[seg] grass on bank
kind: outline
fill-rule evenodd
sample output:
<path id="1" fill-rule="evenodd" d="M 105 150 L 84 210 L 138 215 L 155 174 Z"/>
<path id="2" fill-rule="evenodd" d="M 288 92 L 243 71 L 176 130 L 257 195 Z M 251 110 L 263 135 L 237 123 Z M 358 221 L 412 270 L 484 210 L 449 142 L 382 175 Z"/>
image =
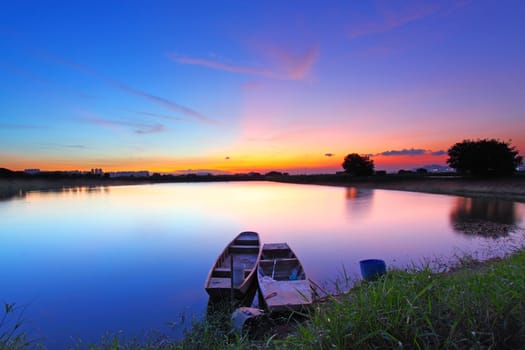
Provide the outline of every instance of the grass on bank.
<path id="1" fill-rule="evenodd" d="M 297 324 L 294 331 L 286 338 L 278 340 L 273 336 L 275 330 L 268 328 L 266 337 L 261 340 L 250 340 L 232 333 L 228 327 L 229 314 L 220 315 L 206 321 L 195 321 L 183 340 L 175 341 L 161 335 L 152 335 L 144 339 L 127 339 L 119 335 L 108 335 L 99 344 L 87 345 L 79 344 L 78 348 L 99 349 L 323 349 L 518 349 L 525 346 L 525 249 L 504 259 L 457 269 L 454 273 L 436 274 L 427 269 L 420 271 L 406 271 L 394 270 L 376 281 L 360 283 L 348 293 L 315 306 L 306 322 Z M 10 347 L 8 343 L 0 344 L 0 349 L 21 349 L 26 347 Z M 0 336 L 4 330 L 0 328 Z"/>
<path id="2" fill-rule="evenodd" d="M 525 347 L 525 251 L 521 250 L 505 260 L 479 265 L 474 268 L 463 268 L 452 274 L 434 274 L 428 269 L 419 272 L 391 271 L 376 282 L 362 283 L 345 296 L 316 307 L 309 322 L 299 326 L 299 330 L 280 345 L 292 349 L 370 349 L 375 348 L 404 349 L 516 349 Z"/>

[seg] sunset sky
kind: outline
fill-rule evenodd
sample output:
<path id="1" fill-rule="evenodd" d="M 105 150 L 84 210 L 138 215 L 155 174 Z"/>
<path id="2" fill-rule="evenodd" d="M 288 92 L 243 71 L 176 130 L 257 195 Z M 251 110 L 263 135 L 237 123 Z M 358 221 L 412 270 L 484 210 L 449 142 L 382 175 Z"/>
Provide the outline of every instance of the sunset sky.
<path id="1" fill-rule="evenodd" d="M 164 172 L 209 171 L 216 173 L 277 170 L 298 173 L 338 172 L 346 153 L 370 154 L 378 170 L 410 169 L 430 164 L 445 164 L 447 148 L 465 139 L 492 138 L 509 141 L 525 155 L 525 1 L 214 1 L 58 1 L 2 1 L 0 19 L 0 167 L 12 169 L 39 168 L 43 170 L 146 170 Z"/>

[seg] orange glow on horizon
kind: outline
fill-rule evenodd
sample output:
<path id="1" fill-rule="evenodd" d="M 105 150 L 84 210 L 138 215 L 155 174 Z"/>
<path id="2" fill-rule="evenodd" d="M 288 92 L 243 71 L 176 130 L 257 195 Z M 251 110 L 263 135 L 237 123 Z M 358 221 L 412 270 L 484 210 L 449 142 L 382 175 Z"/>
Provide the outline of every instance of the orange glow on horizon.
<path id="1" fill-rule="evenodd" d="M 304 152 L 309 147 L 293 147 L 286 152 L 266 149 L 260 145 L 244 148 L 242 153 L 225 150 L 217 151 L 210 155 L 180 158 L 166 156 L 136 157 L 120 157 L 114 156 L 99 160 L 75 158 L 72 154 L 59 159 L 6 156 L 2 156 L 4 162 L 0 166 L 13 170 L 22 170 L 30 168 L 37 168 L 43 171 L 88 171 L 93 168 L 101 168 L 104 172 L 125 171 L 139 171 L 146 170 L 152 173 L 186 173 L 193 172 L 230 173 L 238 173 L 278 171 L 296 174 L 307 173 L 334 173 L 338 171 L 343 171 L 342 164 L 345 156 L 349 153 L 336 148 L 327 148 L 330 152 Z M 436 156 L 428 154 L 421 155 L 374 155 L 370 157 L 374 162 L 376 170 L 396 171 L 400 169 L 410 170 L 427 165 L 437 164 L 445 167 L 447 155 Z"/>
<path id="2" fill-rule="evenodd" d="M 1 166 L 14 170 L 22 170 L 30 168 L 37 168 L 43 171 L 87 171 L 93 168 L 102 168 L 105 172 L 122 171 L 137 171 L 146 170 L 151 172 L 170 173 L 176 173 L 206 171 L 214 173 L 237 173 L 279 171 L 294 173 L 333 173 L 337 171 L 343 171 L 342 164 L 344 155 L 328 156 L 324 155 L 314 156 L 305 156 L 301 155 L 283 156 L 278 157 L 260 156 L 239 156 L 185 159 L 146 159 L 138 161 L 120 159 L 98 163 L 93 161 L 63 161 L 35 159 L 19 159 L 10 161 Z M 447 156 L 440 156 L 423 155 L 419 156 L 372 156 L 376 170 L 396 171 L 394 169 L 404 169 L 409 170 L 427 165 L 436 164 L 444 166 Z"/>

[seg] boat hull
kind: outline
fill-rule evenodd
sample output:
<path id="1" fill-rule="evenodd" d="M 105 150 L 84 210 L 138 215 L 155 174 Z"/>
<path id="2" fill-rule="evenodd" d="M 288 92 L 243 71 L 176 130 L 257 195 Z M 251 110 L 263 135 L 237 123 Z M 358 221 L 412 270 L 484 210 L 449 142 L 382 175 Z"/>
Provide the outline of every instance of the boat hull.
<path id="1" fill-rule="evenodd" d="M 299 311 L 308 308 L 312 303 L 313 296 L 311 286 L 305 275 L 303 267 L 296 255 L 286 243 L 272 243 L 263 245 L 261 258 L 259 262 L 257 275 L 260 299 L 265 308 L 271 312 L 276 312 Z"/>
<path id="2" fill-rule="evenodd" d="M 249 231 L 245 231 L 240 233 L 235 239 L 230 242 L 219 256 L 210 270 L 205 283 L 205 288 L 210 297 L 214 299 L 219 299 L 233 296 L 238 299 L 243 298 L 250 290 L 255 280 L 256 270 L 261 252 L 261 246 L 258 233 Z"/>

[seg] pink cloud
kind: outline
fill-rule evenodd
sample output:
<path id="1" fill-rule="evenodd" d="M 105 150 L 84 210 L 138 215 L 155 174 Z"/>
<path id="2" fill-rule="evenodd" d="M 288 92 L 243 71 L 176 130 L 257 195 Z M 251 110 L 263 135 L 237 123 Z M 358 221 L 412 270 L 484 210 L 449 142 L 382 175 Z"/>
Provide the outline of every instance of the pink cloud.
<path id="1" fill-rule="evenodd" d="M 352 39 L 363 36 L 387 32 L 402 26 L 408 23 L 422 19 L 438 11 L 439 9 L 438 5 L 424 2 L 405 4 L 401 7 L 393 8 L 390 2 L 380 2 L 378 5 L 378 10 L 380 19 L 371 21 L 358 23 L 350 28 L 347 35 Z"/>
<path id="2" fill-rule="evenodd" d="M 319 47 L 315 46 L 310 48 L 300 55 L 294 55 L 289 52 L 271 47 L 264 50 L 263 55 L 270 57 L 273 62 L 275 67 L 271 69 L 245 66 L 221 62 L 215 59 L 192 57 L 184 56 L 176 54 L 168 54 L 169 58 L 178 63 L 182 64 L 195 65 L 224 71 L 244 74 L 264 76 L 275 79 L 290 80 L 301 80 L 305 78 L 318 60 L 319 54 Z"/>
<path id="3" fill-rule="evenodd" d="M 290 80 L 301 80 L 305 78 L 318 60 L 320 52 L 318 45 L 311 47 L 303 53 L 299 55 L 294 55 L 289 52 L 275 48 L 269 48 L 266 53 L 276 60 L 278 66 L 281 66 Z"/>

